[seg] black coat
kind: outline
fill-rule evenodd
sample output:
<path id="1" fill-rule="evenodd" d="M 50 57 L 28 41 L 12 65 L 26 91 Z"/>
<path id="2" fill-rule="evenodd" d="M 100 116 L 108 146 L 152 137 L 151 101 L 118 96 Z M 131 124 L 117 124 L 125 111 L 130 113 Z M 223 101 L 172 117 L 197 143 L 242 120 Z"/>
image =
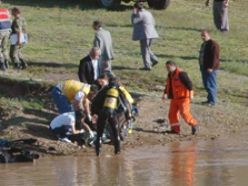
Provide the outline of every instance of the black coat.
<path id="1" fill-rule="evenodd" d="M 89 55 L 84 58 L 80 60 L 79 71 L 78 69 L 78 74 L 80 81 L 86 83 L 90 84 L 94 84 L 95 83 L 94 76 L 94 69 L 92 63 L 92 61 Z M 98 75 L 100 75 L 100 69 L 98 64 Z"/>

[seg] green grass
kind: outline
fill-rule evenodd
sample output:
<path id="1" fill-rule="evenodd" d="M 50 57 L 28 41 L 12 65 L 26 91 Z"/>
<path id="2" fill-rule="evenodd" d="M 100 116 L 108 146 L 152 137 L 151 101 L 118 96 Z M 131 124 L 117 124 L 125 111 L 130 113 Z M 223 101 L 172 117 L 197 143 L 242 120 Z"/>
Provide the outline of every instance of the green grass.
<path id="1" fill-rule="evenodd" d="M 121 9 L 117 11 L 111 11 L 103 9 L 99 9 L 91 2 L 79 1 L 57 0 L 53 1 L 43 0 L 44 1 L 12 0 L 3 5 L 9 7 L 17 6 L 21 8 L 23 15 L 26 19 L 28 24 L 28 30 L 30 37 L 30 41 L 23 51 L 27 60 L 34 63 L 28 70 L 21 73 L 15 73 L 15 77 L 26 77 L 30 79 L 45 79 L 55 82 L 72 77 L 76 78 L 77 66 L 81 58 L 86 55 L 91 47 L 94 34 L 91 25 L 93 20 L 99 19 L 105 23 L 107 29 L 111 31 L 114 43 L 114 48 L 116 56 L 113 62 L 114 69 L 114 73 L 122 78 L 123 82 L 128 85 L 129 89 L 139 91 L 153 91 L 155 86 L 163 86 L 166 78 L 166 72 L 164 68 L 164 62 L 170 59 L 175 60 L 182 68 L 188 72 L 197 88 L 202 87 L 198 65 L 198 53 L 201 43 L 200 30 L 204 28 L 211 30 L 212 38 L 218 41 L 221 47 L 222 70 L 229 73 L 221 73 L 219 79 L 220 87 L 220 94 L 225 95 L 225 89 L 231 89 L 239 95 L 239 89 L 242 93 L 247 91 L 247 78 L 242 78 L 242 86 L 236 82 L 232 84 L 235 74 L 240 75 L 248 76 L 248 47 L 247 43 L 248 33 L 248 13 L 245 9 L 248 5 L 248 1 L 235 0 L 230 3 L 229 15 L 231 28 L 230 32 L 225 34 L 220 33 L 214 28 L 212 17 L 212 9 L 204 6 L 204 2 L 197 0 L 172 0 L 171 6 L 167 10 L 163 11 L 151 10 L 155 17 L 160 38 L 153 44 L 152 49 L 158 56 L 161 63 L 150 73 L 138 71 L 138 67 L 142 67 L 142 61 L 139 49 L 139 43 L 131 40 L 132 28 L 130 24 L 130 16 L 132 3 L 123 5 Z M 63 66 L 57 67 L 42 66 L 34 65 L 39 62 L 44 63 L 58 63 Z"/>

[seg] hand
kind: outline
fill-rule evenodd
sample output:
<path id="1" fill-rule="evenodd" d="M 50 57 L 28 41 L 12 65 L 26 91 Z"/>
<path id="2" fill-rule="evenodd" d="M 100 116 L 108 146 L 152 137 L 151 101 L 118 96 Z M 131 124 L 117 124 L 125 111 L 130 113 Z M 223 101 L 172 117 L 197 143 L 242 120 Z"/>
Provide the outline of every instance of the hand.
<path id="1" fill-rule="evenodd" d="M 224 3 L 225 7 L 228 7 L 229 5 L 229 0 L 225 0 Z"/>
<path id="2" fill-rule="evenodd" d="M 90 122 L 92 121 L 92 117 L 89 113 L 87 116 L 87 117 Z"/>
<path id="3" fill-rule="evenodd" d="M 190 92 L 190 100 L 193 100 L 194 98 L 194 91 L 192 89 Z"/>
<path id="4" fill-rule="evenodd" d="M 135 7 L 133 10 L 133 14 L 137 14 L 137 9 Z"/>
<path id="5" fill-rule="evenodd" d="M 164 103 L 167 98 L 167 94 L 163 94 L 162 96 L 162 100 Z"/>
<path id="6" fill-rule="evenodd" d="M 190 95 L 190 100 L 193 100 L 194 99 L 194 95 Z"/>
<path id="7" fill-rule="evenodd" d="M 205 3 L 206 6 L 209 6 L 209 0 L 207 0 Z"/>
<path id="8" fill-rule="evenodd" d="M 207 69 L 208 74 L 209 73 L 213 72 L 213 69 Z"/>
<path id="9" fill-rule="evenodd" d="M 90 134 L 90 138 L 94 138 L 94 134 L 91 130 L 89 133 Z"/>
<path id="10" fill-rule="evenodd" d="M 19 47 L 20 49 L 22 47 L 22 43 L 19 41 L 18 40 L 17 44 Z"/>
<path id="11" fill-rule="evenodd" d="M 98 116 L 97 115 L 93 115 L 92 118 L 92 123 L 95 124 L 97 123 Z"/>

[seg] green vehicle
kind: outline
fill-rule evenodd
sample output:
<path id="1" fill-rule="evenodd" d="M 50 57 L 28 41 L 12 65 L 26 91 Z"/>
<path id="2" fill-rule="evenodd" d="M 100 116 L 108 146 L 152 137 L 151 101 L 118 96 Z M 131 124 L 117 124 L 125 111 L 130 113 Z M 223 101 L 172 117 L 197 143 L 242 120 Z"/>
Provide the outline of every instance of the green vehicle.
<path id="1" fill-rule="evenodd" d="M 148 4 L 150 8 L 159 9 L 165 9 L 169 6 L 170 2 L 170 0 L 137 0 L 136 1 L 143 2 L 147 1 Z M 122 1 L 127 3 L 133 1 L 135 1 L 135 0 L 101 0 L 97 0 L 98 4 L 103 7 L 108 8 L 115 8 L 119 6 L 121 2 Z"/>

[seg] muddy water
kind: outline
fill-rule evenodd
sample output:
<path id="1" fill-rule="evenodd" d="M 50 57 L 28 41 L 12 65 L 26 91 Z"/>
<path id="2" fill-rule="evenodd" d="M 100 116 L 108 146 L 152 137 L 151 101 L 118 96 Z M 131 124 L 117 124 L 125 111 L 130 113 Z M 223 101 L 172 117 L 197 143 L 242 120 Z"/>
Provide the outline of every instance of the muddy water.
<path id="1" fill-rule="evenodd" d="M 33 163 L 25 163 L 4 165 L 0 165 L 0 185 L 3 186 L 30 186 L 32 185 L 39 186 L 43 185 L 52 186 L 104 185 L 102 186 L 122 185 L 135 186 L 140 185 L 144 186 L 153 185 L 191 186 L 195 185 L 204 186 L 248 186 L 248 148 L 246 140 L 241 143 L 239 140 L 232 143 L 227 143 L 227 139 L 223 140 L 219 140 L 200 142 L 192 142 L 174 143 L 163 146 L 143 147 L 127 150 L 117 157 L 110 154 L 102 154 L 101 158 L 96 158 L 93 153 L 85 156 L 79 156 L 75 157 L 71 156 L 65 157 L 47 158 L 43 158 Z"/>

